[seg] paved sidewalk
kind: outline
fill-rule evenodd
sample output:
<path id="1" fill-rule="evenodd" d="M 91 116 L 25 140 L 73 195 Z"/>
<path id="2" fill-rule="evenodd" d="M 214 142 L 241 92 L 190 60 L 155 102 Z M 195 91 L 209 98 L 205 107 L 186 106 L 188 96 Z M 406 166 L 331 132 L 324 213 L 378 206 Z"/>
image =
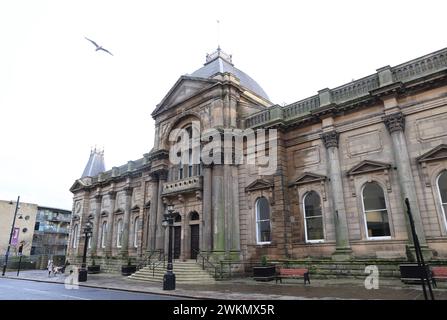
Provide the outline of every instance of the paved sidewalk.
<path id="1" fill-rule="evenodd" d="M 202 285 L 198 284 L 194 285 L 177 284 L 176 291 L 164 291 L 161 284 L 132 280 L 118 274 L 102 273 L 98 274 L 88 274 L 88 281 L 78 284 L 84 286 L 167 295 L 178 296 L 188 298 L 204 299 L 241 300 L 304 299 L 324 299 L 328 300 L 341 299 L 366 299 L 407 300 L 424 299 L 421 285 L 406 285 L 397 280 L 384 280 L 379 283 L 380 288 L 376 290 L 367 290 L 364 286 L 364 279 L 327 279 L 323 280 L 317 279 L 311 279 L 311 285 L 305 285 L 299 280 L 287 280 L 282 284 L 277 284 L 273 281 L 269 282 L 258 282 L 248 278 L 219 281 L 214 284 Z M 15 272 L 7 272 L 5 277 L 15 279 L 22 279 L 47 282 L 63 283 L 67 275 L 48 276 L 47 270 L 28 270 L 20 272 L 19 278 Z M 433 290 L 436 300 L 447 300 L 447 283 L 441 283 L 440 288 Z"/>

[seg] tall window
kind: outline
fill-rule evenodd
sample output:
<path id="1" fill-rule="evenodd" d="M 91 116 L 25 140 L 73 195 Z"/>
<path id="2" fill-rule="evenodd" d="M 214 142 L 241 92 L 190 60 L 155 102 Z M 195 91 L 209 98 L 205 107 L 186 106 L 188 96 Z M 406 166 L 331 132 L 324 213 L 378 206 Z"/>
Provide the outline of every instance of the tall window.
<path id="1" fill-rule="evenodd" d="M 106 246 L 106 241 L 107 227 L 107 223 L 105 220 L 102 224 L 101 235 L 101 248 L 105 248 Z"/>
<path id="2" fill-rule="evenodd" d="M 72 246 L 73 248 L 77 248 L 77 244 L 78 238 L 77 240 L 78 228 L 78 224 L 76 224 L 73 229 L 72 242 Z"/>
<path id="3" fill-rule="evenodd" d="M 265 197 L 262 197 L 256 200 L 256 225 L 257 243 L 260 244 L 266 243 L 270 243 L 271 239 L 270 213 L 269 203 Z"/>
<path id="4" fill-rule="evenodd" d="M 138 246 L 138 229 L 139 217 L 136 217 L 134 223 L 134 235 L 133 240 L 134 238 L 134 243 L 133 243 L 135 248 L 139 247 Z"/>
<path id="5" fill-rule="evenodd" d="M 447 227 L 447 171 L 445 171 L 441 173 L 441 174 L 438 178 L 438 182 L 437 182 L 440 199 L 442 208 L 444 215 L 444 221 L 446 225 L 446 229 Z"/>
<path id="6" fill-rule="evenodd" d="M 323 218 L 320 197 L 316 191 L 310 191 L 305 195 L 303 203 L 304 203 L 304 212 L 305 220 L 304 218 L 305 228 L 305 232 L 306 242 L 323 242 L 324 240 Z"/>
<path id="7" fill-rule="evenodd" d="M 363 206 L 365 217 L 365 221 L 368 239 L 382 238 L 386 238 L 390 237 L 390 229 L 388 216 L 385 199 L 384 195 L 383 190 L 380 185 L 374 182 L 370 182 L 365 184 L 362 194 L 363 198 Z"/>
<path id="8" fill-rule="evenodd" d="M 121 219 L 120 219 L 117 224 L 117 247 L 120 248 L 122 247 L 122 243 L 123 229 L 123 223 Z"/>

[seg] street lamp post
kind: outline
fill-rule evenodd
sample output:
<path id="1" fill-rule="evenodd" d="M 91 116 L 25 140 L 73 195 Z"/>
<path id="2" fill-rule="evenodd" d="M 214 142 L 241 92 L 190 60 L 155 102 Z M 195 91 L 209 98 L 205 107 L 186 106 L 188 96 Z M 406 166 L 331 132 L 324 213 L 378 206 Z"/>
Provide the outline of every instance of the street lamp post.
<path id="1" fill-rule="evenodd" d="M 81 267 L 79 271 L 78 280 L 80 282 L 86 282 L 87 280 L 87 273 L 86 260 L 88 244 L 88 241 L 92 234 L 92 223 L 89 221 L 85 224 L 84 229 L 85 241 L 84 245 L 83 258 Z"/>
<path id="2" fill-rule="evenodd" d="M 162 225 L 164 228 L 169 227 L 168 234 L 169 239 L 168 242 L 168 260 L 167 269 L 163 279 L 163 290 L 175 290 L 175 274 L 173 273 L 172 250 L 172 231 L 174 216 L 174 205 L 168 205 L 167 211 L 164 215 L 164 219 Z"/>
<path id="3" fill-rule="evenodd" d="M 15 223 L 18 210 L 19 206 L 20 196 L 18 196 L 13 221 L 10 234 L 7 250 L 5 256 L 5 260 L 3 266 L 2 276 L 4 276 L 6 271 L 9 254 L 10 250 L 11 242 L 14 231 Z"/>

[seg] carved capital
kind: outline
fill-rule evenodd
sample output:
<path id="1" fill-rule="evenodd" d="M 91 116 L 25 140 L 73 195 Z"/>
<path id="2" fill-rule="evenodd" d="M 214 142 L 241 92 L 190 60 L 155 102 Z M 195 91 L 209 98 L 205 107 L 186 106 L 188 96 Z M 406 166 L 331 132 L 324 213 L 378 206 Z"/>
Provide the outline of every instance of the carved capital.
<path id="1" fill-rule="evenodd" d="M 326 148 L 330 148 L 333 147 L 338 148 L 339 138 L 339 133 L 336 131 L 334 130 L 329 132 L 321 134 L 321 138 L 323 141 Z"/>
<path id="2" fill-rule="evenodd" d="M 160 169 L 155 171 L 154 171 L 150 173 L 151 178 L 155 180 L 155 181 L 162 180 L 167 180 L 168 172 L 168 170 L 164 169 Z"/>
<path id="3" fill-rule="evenodd" d="M 405 118 L 401 111 L 396 113 L 392 114 L 391 114 L 384 117 L 383 120 L 390 134 L 394 132 L 400 131 L 404 131 L 405 125 Z"/>
<path id="4" fill-rule="evenodd" d="M 116 198 L 116 196 L 117 192 L 115 191 L 109 191 L 108 194 L 111 200 L 115 200 Z"/>
<path id="5" fill-rule="evenodd" d="M 131 187 L 125 187 L 124 189 L 126 197 L 127 196 L 132 196 L 133 188 Z"/>
<path id="6" fill-rule="evenodd" d="M 99 194 L 96 194 L 95 196 L 95 200 L 97 203 L 101 203 L 102 199 L 103 196 Z"/>

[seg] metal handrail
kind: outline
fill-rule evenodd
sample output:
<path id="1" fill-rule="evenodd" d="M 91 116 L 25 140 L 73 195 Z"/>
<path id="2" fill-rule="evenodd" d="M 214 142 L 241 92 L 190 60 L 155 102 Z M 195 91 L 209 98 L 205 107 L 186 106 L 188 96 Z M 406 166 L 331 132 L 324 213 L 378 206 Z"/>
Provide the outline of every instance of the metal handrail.
<path id="1" fill-rule="evenodd" d="M 153 263 L 152 262 L 152 260 L 157 253 L 158 255 L 157 261 L 158 260 L 160 260 L 163 253 L 163 249 L 159 249 L 155 250 L 152 250 L 149 254 L 144 260 L 144 261 L 140 263 L 139 269 L 141 269 L 149 265 L 150 267 Z"/>
<path id="2" fill-rule="evenodd" d="M 160 250 L 159 260 L 152 263 L 153 278 L 154 276 L 155 278 L 155 268 L 162 264 L 163 262 L 163 268 L 165 267 L 166 255 L 163 250 Z"/>
<path id="3" fill-rule="evenodd" d="M 196 263 L 198 263 L 198 258 L 200 257 L 202 260 L 202 270 L 205 270 L 205 263 L 209 266 L 214 269 L 214 278 L 217 278 L 217 271 L 218 267 L 213 264 L 213 263 L 209 261 L 209 256 L 204 256 L 200 250 L 193 249 L 193 251 L 197 254 L 196 257 Z M 222 278 L 223 277 L 222 272 L 222 265 L 220 265 L 220 278 Z"/>

